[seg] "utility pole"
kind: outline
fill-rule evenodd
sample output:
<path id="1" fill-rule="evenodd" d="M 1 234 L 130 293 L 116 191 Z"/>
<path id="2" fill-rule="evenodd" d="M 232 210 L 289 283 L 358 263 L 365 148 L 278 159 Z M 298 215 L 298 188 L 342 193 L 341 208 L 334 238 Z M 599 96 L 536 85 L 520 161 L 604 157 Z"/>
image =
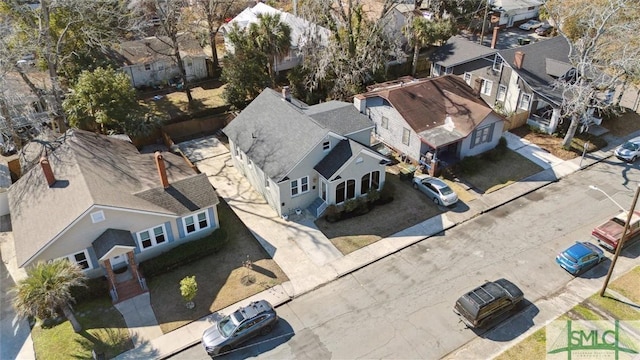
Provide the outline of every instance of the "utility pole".
<path id="1" fill-rule="evenodd" d="M 624 228 L 623 230 L 622 237 L 618 242 L 613 258 L 602 288 L 600 292 L 600 296 L 603 297 L 611 277 L 615 265 L 626 240 L 627 240 L 629 226 L 633 216 L 638 198 L 640 194 L 640 184 L 638 184 L 633 201 L 631 207 L 630 211 L 628 213 Z"/>
<path id="2" fill-rule="evenodd" d="M 480 40 L 480 45 L 483 45 L 484 36 L 485 30 L 485 26 L 488 13 L 488 9 L 489 3 L 491 0 L 486 0 L 485 6 L 485 10 L 483 19 L 481 35 Z"/>

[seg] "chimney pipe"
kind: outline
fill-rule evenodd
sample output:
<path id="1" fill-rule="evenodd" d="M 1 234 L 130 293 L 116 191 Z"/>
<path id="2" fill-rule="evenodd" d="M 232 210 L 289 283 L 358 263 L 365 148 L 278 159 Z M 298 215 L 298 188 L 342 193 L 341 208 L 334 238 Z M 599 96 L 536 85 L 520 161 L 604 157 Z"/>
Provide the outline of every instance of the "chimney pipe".
<path id="1" fill-rule="evenodd" d="M 284 86 L 282 89 L 282 95 L 285 100 L 289 102 L 291 102 L 291 94 L 289 86 Z"/>
<path id="2" fill-rule="evenodd" d="M 521 51 L 517 51 L 515 52 L 514 63 L 516 68 L 521 70 L 524 63 L 525 54 Z"/>
<path id="3" fill-rule="evenodd" d="M 39 161 L 42 168 L 49 187 L 51 187 L 56 181 L 55 177 L 52 171 L 52 169 L 50 163 L 47 158 L 43 156 Z"/>
<path id="4" fill-rule="evenodd" d="M 169 184 L 166 171 L 164 160 L 162 154 L 158 151 L 157 150 L 154 154 L 158 172 L 161 182 L 162 185 L 165 189 L 169 187 Z"/>
<path id="5" fill-rule="evenodd" d="M 497 41 L 498 39 L 498 35 L 500 27 L 499 26 L 495 26 L 493 29 L 493 34 L 491 44 L 491 48 L 494 49 L 496 48 Z"/>

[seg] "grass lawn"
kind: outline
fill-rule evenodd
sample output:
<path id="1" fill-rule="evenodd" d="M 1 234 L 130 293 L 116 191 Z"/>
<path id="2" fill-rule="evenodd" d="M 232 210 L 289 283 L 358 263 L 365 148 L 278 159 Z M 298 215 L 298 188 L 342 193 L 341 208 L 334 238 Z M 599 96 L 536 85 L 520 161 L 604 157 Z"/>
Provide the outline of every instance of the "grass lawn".
<path id="1" fill-rule="evenodd" d="M 32 330 L 32 336 L 36 355 L 39 360 L 54 359 L 92 359 L 91 351 L 95 349 L 97 353 L 104 353 L 107 358 L 111 358 L 123 352 L 133 348 L 125 322 L 120 313 L 112 305 L 108 296 L 103 299 L 81 303 L 74 306 L 76 315 L 84 330 L 76 335 L 73 330 L 70 322 L 65 320 L 57 322 L 48 321 L 41 325 L 36 325 Z"/>
<path id="2" fill-rule="evenodd" d="M 154 100 L 152 95 L 144 97 L 140 102 L 148 111 L 165 120 L 190 114 L 203 110 L 214 108 L 227 105 L 222 95 L 225 85 L 217 81 L 209 81 L 199 86 L 195 86 L 191 90 L 193 101 L 190 107 L 184 91 L 179 91 L 169 92 L 165 94 L 158 100 Z"/>
<path id="3" fill-rule="evenodd" d="M 229 236 L 227 244 L 217 253 L 148 280 L 152 307 L 162 331 L 166 333 L 235 303 L 257 293 L 288 280 L 285 274 L 269 256 L 245 226 L 225 202 L 221 201 L 218 207 L 220 224 Z M 197 306 L 193 309 L 187 309 L 179 291 L 179 283 L 182 278 L 195 275 L 198 286 L 198 292 L 194 301 Z M 252 263 L 252 270 L 242 265 L 248 258 Z"/>
<path id="4" fill-rule="evenodd" d="M 507 149 L 502 156 L 494 157 L 479 156 L 472 159 L 474 171 L 465 171 L 455 170 L 456 176 L 462 179 L 471 185 L 481 193 L 489 193 L 500 189 L 543 170 L 540 166 L 532 162 L 516 152 Z"/>
<path id="5" fill-rule="evenodd" d="M 636 321 L 640 320 L 640 313 L 639 309 L 624 302 L 617 300 L 612 296 L 601 297 L 596 293 L 580 304 L 571 309 L 568 313 L 562 315 L 556 320 L 605 320 L 608 318 L 613 318 L 625 321 Z M 526 358 L 531 359 L 544 359 L 546 355 L 546 328 L 541 328 L 534 333 L 495 358 L 497 360 L 510 360 L 523 359 L 522 354 L 527 354 Z M 631 271 L 611 283 L 609 287 L 635 301 L 639 300 L 634 296 L 640 296 L 640 290 L 637 285 L 640 280 L 640 267 L 636 267 Z"/>
<path id="6" fill-rule="evenodd" d="M 399 176 L 386 172 L 386 183 L 393 187 L 394 200 L 386 204 L 377 206 L 367 214 L 352 218 L 331 223 L 322 218 L 318 218 L 315 222 L 318 227 L 343 254 L 349 253 L 421 222 L 429 218 L 442 213 L 443 209 L 433 204 L 424 194 L 413 188 L 409 180 L 400 180 Z"/>

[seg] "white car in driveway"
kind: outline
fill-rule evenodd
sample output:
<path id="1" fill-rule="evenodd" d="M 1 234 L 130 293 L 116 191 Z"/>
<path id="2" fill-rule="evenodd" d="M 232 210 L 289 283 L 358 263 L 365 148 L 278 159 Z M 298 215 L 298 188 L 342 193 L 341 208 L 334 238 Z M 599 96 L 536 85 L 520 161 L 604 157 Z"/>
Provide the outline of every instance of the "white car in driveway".
<path id="1" fill-rule="evenodd" d="M 458 196 L 446 183 L 438 178 L 436 178 L 426 175 L 418 175 L 413 178 L 413 187 L 425 193 L 435 204 L 439 205 L 450 206 L 455 204 L 458 200 Z"/>
<path id="2" fill-rule="evenodd" d="M 542 26 L 543 23 L 539 21 L 535 20 L 530 20 L 520 25 L 519 28 L 526 31 L 532 30 Z"/>
<path id="3" fill-rule="evenodd" d="M 640 137 L 636 137 L 624 143 L 615 149 L 614 153 L 617 158 L 624 161 L 629 162 L 635 162 L 636 159 L 640 157 Z"/>

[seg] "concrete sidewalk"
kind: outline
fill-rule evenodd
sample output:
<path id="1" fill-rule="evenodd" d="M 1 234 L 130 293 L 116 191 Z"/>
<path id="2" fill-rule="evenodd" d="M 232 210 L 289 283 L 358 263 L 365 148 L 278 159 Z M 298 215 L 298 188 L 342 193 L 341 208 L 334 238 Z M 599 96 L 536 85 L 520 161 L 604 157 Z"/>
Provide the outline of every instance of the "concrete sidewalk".
<path id="1" fill-rule="evenodd" d="M 192 157 L 199 169 L 208 175 L 211 182 L 220 196 L 225 200 L 287 275 L 290 280 L 219 311 L 225 315 L 254 300 L 265 299 L 277 306 L 409 246 L 491 210 L 580 170 L 581 158 L 563 162 L 535 146 L 509 134 L 507 138 L 509 148 L 539 164 L 544 170 L 532 176 L 494 192 L 482 195 L 477 199 L 468 203 L 469 209 L 463 213 L 448 212 L 427 220 L 347 255 L 342 255 L 315 225 L 312 219 L 304 214 L 291 216 L 288 221 L 281 218 L 276 213 L 233 166 L 228 150 L 217 141 L 210 138 L 197 140 L 181 147 L 192 149 Z M 167 357 L 199 342 L 203 331 L 210 326 L 216 314 L 212 314 L 161 336 L 152 324 L 137 324 L 139 330 L 136 334 L 136 348 L 119 355 L 116 359 L 159 359 Z M 612 150 L 622 139 L 611 138 L 607 148 L 590 154 L 582 161 L 582 168 L 611 157 Z M 512 342 L 486 344 L 479 341 L 468 354 L 494 354 L 501 349 L 511 346 Z M 551 306 L 547 309 L 544 304 L 537 304 L 547 317 L 563 309 Z M 576 291 L 576 298 L 585 297 L 590 294 Z M 25 351 L 25 358 L 34 358 L 32 347 L 29 357 Z M 151 329 L 149 333 L 145 333 L 145 328 Z M 134 321 L 134 315 L 127 322 Z M 573 298 L 566 303 L 575 302 Z"/>
<path id="2" fill-rule="evenodd" d="M 202 151 L 203 146 L 197 146 L 196 164 L 201 171 L 207 173 L 218 194 L 226 200 L 231 207 L 287 275 L 290 281 L 260 293 L 238 304 L 234 304 L 220 312 L 228 313 L 255 299 L 266 299 L 276 306 L 409 246 L 491 210 L 580 170 L 580 164 L 584 168 L 611 156 L 613 148 L 623 140 L 612 138 L 607 148 L 590 154 L 583 159 L 579 158 L 568 161 L 561 161 L 533 144 L 522 141 L 517 137 L 507 134 L 508 147 L 540 165 L 544 170 L 516 183 L 494 192 L 482 195 L 477 199 L 468 203 L 469 209 L 463 213 L 448 212 L 427 220 L 344 256 L 330 242 L 315 226 L 312 220 L 303 215 L 290 217 L 288 221 L 281 219 L 233 166 L 229 152 L 217 147 L 210 151 Z M 211 325 L 211 315 L 148 342 L 145 346 L 120 355 L 118 359 L 151 358 L 163 358 L 199 342 L 202 332 Z M 512 343 L 479 342 L 464 348 L 474 349 L 465 354 L 494 354 L 501 349 L 509 347 Z M 576 293 L 565 303 L 574 303 L 592 293 L 590 287 L 576 287 Z M 549 317 L 563 310 L 554 304 L 547 308 L 541 303 L 540 307 Z M 209 146 L 211 141 L 205 140 Z"/>

